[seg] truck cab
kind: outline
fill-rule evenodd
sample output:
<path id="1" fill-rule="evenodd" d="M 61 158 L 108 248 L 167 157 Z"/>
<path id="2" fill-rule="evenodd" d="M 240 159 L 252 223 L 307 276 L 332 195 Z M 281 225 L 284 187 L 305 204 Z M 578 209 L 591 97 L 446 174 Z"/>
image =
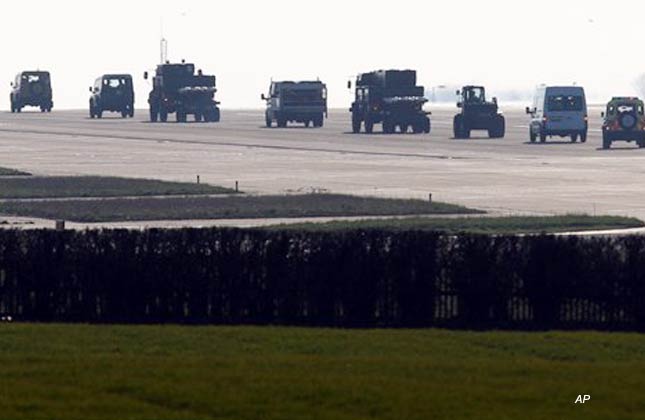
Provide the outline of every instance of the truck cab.
<path id="1" fill-rule="evenodd" d="M 262 95 L 261 99 L 266 102 L 266 109 L 265 114 L 266 126 L 270 128 L 275 121 L 278 127 L 285 128 L 289 122 L 303 123 L 307 127 L 312 126 L 318 128 L 323 126 L 324 120 L 328 113 L 327 104 L 327 89 L 325 84 L 319 81 L 302 81 L 298 82 L 288 81 L 271 82 L 268 95 Z"/>

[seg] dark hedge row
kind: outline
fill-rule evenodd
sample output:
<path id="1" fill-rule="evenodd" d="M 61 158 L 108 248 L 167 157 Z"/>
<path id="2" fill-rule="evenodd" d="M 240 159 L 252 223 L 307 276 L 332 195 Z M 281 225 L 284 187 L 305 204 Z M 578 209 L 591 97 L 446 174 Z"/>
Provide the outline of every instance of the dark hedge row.
<path id="1" fill-rule="evenodd" d="M 0 315 L 11 315 L 20 320 L 50 322 L 242 324 L 266 324 L 351 327 L 439 327 L 481 329 L 558 329 L 581 328 L 645 331 L 645 237 L 618 238 L 445 236 L 424 232 L 357 231 L 333 233 L 275 232 L 222 229 L 184 230 L 56 232 L 52 231 L 0 231 Z"/>

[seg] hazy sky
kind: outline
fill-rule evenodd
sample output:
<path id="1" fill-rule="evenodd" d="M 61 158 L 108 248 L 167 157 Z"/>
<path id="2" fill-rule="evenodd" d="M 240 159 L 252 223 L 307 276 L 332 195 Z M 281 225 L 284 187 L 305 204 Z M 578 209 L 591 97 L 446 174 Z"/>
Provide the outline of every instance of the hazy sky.
<path id="1" fill-rule="evenodd" d="M 40 68 L 52 71 L 56 108 L 86 108 L 89 93 L 88 88 L 96 77 L 106 72 L 129 72 L 135 76 L 138 107 L 145 107 L 149 85 L 142 78 L 143 71 L 153 69 L 159 60 L 160 23 L 163 19 L 171 60 L 185 59 L 218 76 L 219 98 L 224 108 L 257 108 L 263 105 L 258 96 L 267 88 L 270 79 L 309 79 L 319 77 L 328 84 L 331 107 L 347 107 L 352 98 L 345 86 L 349 77 L 359 72 L 382 68 L 411 68 L 419 70 L 419 81 L 427 87 L 443 84 L 481 83 L 493 90 L 530 90 L 538 83 L 584 85 L 592 99 L 604 99 L 612 95 L 635 93 L 634 80 L 645 71 L 645 55 L 641 50 L 645 1 L 623 0 L 618 7 L 607 7 L 607 1 L 545 0 L 533 5 L 524 1 L 493 0 L 429 1 L 399 0 L 395 1 L 361 0 L 326 2 L 305 0 L 133 1 L 56 1 L 32 0 L 28 2 L 6 2 L 0 19 L 3 63 L 0 69 L 4 102 L 0 101 L 0 108 L 8 109 L 9 83 L 19 70 Z"/>

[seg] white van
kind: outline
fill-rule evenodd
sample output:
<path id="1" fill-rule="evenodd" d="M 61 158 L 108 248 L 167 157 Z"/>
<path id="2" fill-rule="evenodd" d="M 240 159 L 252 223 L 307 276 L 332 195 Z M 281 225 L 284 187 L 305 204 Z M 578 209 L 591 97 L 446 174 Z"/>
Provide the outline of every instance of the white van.
<path id="1" fill-rule="evenodd" d="M 540 142 L 544 143 L 549 136 L 569 137 L 574 144 L 579 138 L 582 143 L 587 141 L 588 123 L 588 114 L 584 88 L 575 86 L 557 87 L 542 86 L 537 89 L 532 108 L 527 107 L 526 111 L 532 118 L 529 129 L 531 142 L 535 142 L 539 136 Z"/>

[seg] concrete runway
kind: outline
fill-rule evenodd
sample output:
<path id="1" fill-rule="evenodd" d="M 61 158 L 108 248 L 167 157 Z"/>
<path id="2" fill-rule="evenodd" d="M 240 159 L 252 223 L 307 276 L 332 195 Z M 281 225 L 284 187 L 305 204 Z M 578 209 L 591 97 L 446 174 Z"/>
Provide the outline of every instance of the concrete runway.
<path id="1" fill-rule="evenodd" d="M 350 133 L 349 111 L 343 110 L 332 111 L 323 129 L 304 128 L 268 129 L 263 127 L 263 111 L 223 110 L 220 124 L 153 124 L 146 122 L 147 112 L 142 110 L 131 120 L 109 115 L 102 120 L 90 120 L 85 111 L 24 112 L 20 114 L 0 113 L 0 165 L 46 175 L 111 175 L 183 181 L 194 181 L 199 173 L 203 182 L 231 187 L 239 180 L 241 190 L 251 193 L 276 194 L 316 190 L 386 197 L 427 198 L 430 192 L 436 200 L 461 204 L 503 214 L 560 214 L 569 212 L 636 216 L 645 219 L 645 189 L 640 177 L 645 177 L 645 151 L 627 143 L 617 143 L 611 151 L 601 151 L 600 108 L 590 109 L 590 135 L 587 144 L 572 144 L 564 139 L 553 139 L 545 144 L 529 144 L 528 139 L 528 117 L 520 109 L 506 109 L 507 131 L 505 140 L 490 140 L 482 133 L 469 140 L 452 140 L 452 118 L 457 108 L 431 108 L 433 129 L 431 135 L 355 135 Z"/>

